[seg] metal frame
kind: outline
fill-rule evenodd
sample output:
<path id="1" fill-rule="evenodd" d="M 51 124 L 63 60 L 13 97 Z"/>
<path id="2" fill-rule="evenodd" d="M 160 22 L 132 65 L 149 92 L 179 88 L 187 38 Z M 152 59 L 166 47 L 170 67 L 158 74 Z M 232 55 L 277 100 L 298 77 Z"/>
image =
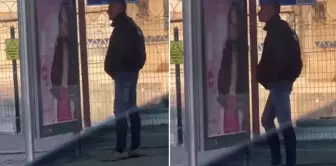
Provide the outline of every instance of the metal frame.
<path id="1" fill-rule="evenodd" d="M 250 138 L 249 128 L 246 129 L 246 132 L 237 134 L 224 135 L 215 137 L 209 137 L 208 134 L 208 114 L 207 110 L 208 108 L 206 100 L 205 96 L 203 100 L 203 119 L 200 120 L 203 122 L 202 128 L 203 126 L 202 137 L 203 141 L 202 149 L 206 151 L 208 150 L 212 150 L 231 146 L 235 145 L 237 142 L 241 142 L 249 140 Z M 202 38 L 200 46 L 201 51 L 198 51 L 202 53 L 201 57 L 202 67 L 197 67 L 200 69 L 203 76 L 201 80 L 202 87 L 203 91 L 203 96 L 207 94 L 206 79 L 207 81 L 206 75 L 207 75 L 205 70 L 206 66 L 206 61 L 205 57 L 206 53 L 205 41 L 204 12 L 204 7 L 200 7 L 200 16 L 196 17 L 196 19 L 202 18 L 201 19 L 201 24 L 197 25 L 202 28 L 201 29 L 200 33 L 195 36 L 201 36 Z M 246 40 L 241 42 L 243 42 L 244 46 L 245 44 L 246 54 L 248 54 L 248 49 L 247 30 L 247 17 L 243 17 L 245 18 L 241 18 L 245 22 L 246 22 L 245 26 L 244 31 L 238 33 L 242 33 L 246 34 Z M 243 0 L 231 0 L 234 1 L 240 1 L 242 6 L 241 7 L 244 13 L 242 16 L 247 15 L 247 2 Z M 249 104 L 248 102 L 248 107 L 245 116 L 250 116 L 249 111 Z M 207 0 L 201 0 L 201 6 L 204 6 L 204 2 Z M 245 119 L 249 121 L 247 122 L 243 122 L 249 124 L 250 120 L 250 117 Z M 248 56 L 245 57 L 247 57 L 246 61 L 248 61 Z M 247 66 L 247 71 L 245 72 L 249 72 Z"/>
<path id="2" fill-rule="evenodd" d="M 194 48 L 197 54 L 193 55 L 197 55 L 194 62 L 194 68 L 195 72 L 194 73 L 195 77 L 197 80 L 197 88 L 196 92 L 197 101 L 196 105 L 197 109 L 196 116 L 198 117 L 198 121 L 194 123 L 198 125 L 196 132 L 198 133 L 197 141 L 198 139 L 198 149 L 202 151 L 204 150 L 204 127 L 205 129 L 204 122 L 204 108 L 204 87 L 203 82 L 204 76 L 203 51 L 203 39 L 204 39 L 202 35 L 203 29 L 203 1 L 201 0 L 197 0 L 192 6 L 195 10 L 193 14 L 193 23 L 194 21 L 193 27 L 195 27 L 195 30 L 193 36 L 197 37 L 193 44 L 195 46 L 199 46 Z"/>
<path id="3" fill-rule="evenodd" d="M 194 101 L 197 101 L 194 103 L 195 109 L 194 107 L 195 115 L 197 121 L 194 122 L 195 126 L 196 139 L 196 148 L 200 151 L 204 150 L 203 129 L 204 128 L 203 119 L 204 96 L 203 93 L 203 71 L 202 46 L 202 39 L 203 41 L 202 35 L 200 35 L 202 31 L 202 19 L 202 7 L 201 0 L 193 0 L 191 6 L 193 10 L 192 11 L 192 20 L 191 24 L 193 29 L 192 30 L 192 36 L 194 37 L 192 41 L 192 45 L 198 47 L 193 47 L 193 62 L 192 60 L 193 71 L 194 93 Z"/>
<path id="4" fill-rule="evenodd" d="M 189 88 L 185 88 L 185 94 L 186 116 L 186 123 L 187 121 L 185 136 L 186 142 L 188 143 L 186 146 L 188 153 L 188 165 L 193 166 L 197 166 L 198 157 L 197 142 L 197 134 L 196 130 L 197 128 L 195 124 L 196 120 L 196 108 L 194 103 L 197 103 L 197 101 L 194 101 L 195 94 L 194 93 L 194 82 L 195 84 L 194 75 L 194 68 L 193 64 L 194 60 L 194 54 L 195 54 L 193 44 L 193 30 L 194 26 L 192 25 L 193 21 L 193 8 L 192 4 L 197 0 L 191 1 L 193 0 L 183 0 L 183 27 L 184 31 L 183 35 L 184 43 L 183 41 L 184 47 L 184 58 L 185 86 Z"/>
<path id="5" fill-rule="evenodd" d="M 33 161 L 34 157 L 34 116 L 34 103 L 32 102 L 34 98 L 33 91 L 34 93 L 31 75 L 33 73 L 32 67 L 30 61 L 33 60 L 29 58 L 28 54 L 34 55 L 33 53 L 34 49 L 33 49 L 31 40 L 34 40 L 31 35 L 30 30 L 32 30 L 31 22 L 32 16 L 33 16 L 31 12 L 32 8 L 32 4 L 31 0 L 18 0 L 17 6 L 18 8 L 18 12 L 19 40 L 20 44 L 19 45 L 20 52 L 21 78 L 22 100 L 22 105 L 21 109 L 24 117 L 24 132 L 25 140 L 26 156 L 28 161 Z"/>
<path id="6" fill-rule="evenodd" d="M 219 137 L 209 138 L 207 135 L 207 120 L 206 103 L 204 103 L 204 94 L 206 91 L 204 87 L 204 83 L 205 71 L 202 69 L 205 67 L 204 60 L 205 47 L 204 40 L 204 11 L 203 2 L 206 0 L 184 0 L 183 3 L 184 48 L 185 58 L 184 62 L 185 74 L 185 86 L 189 88 L 185 88 L 186 106 L 186 121 L 188 125 L 186 127 L 186 133 L 185 137 L 187 142 L 186 146 L 188 153 L 188 164 L 192 166 L 196 166 L 198 162 L 198 151 L 203 151 L 227 147 L 235 144 L 240 138 L 248 140 L 250 139 L 250 131 L 248 128 L 246 134 L 240 135 L 226 135 Z M 247 2 L 241 0 L 241 2 L 246 2 L 242 4 L 244 11 L 247 15 Z M 246 37 L 246 54 L 248 54 L 248 43 Z M 246 20 L 246 27 L 245 32 L 247 37 L 247 17 Z"/>
<path id="7" fill-rule="evenodd" d="M 39 47 L 39 35 L 37 27 L 38 27 L 38 22 L 37 15 L 38 11 L 37 6 L 37 0 L 32 0 L 34 4 L 33 3 L 34 9 L 34 19 L 32 19 L 34 23 L 35 28 L 34 26 L 35 31 L 31 33 L 35 33 L 35 43 L 34 41 L 36 51 L 35 52 L 33 59 L 33 63 L 35 67 L 35 72 L 36 74 L 31 77 L 34 81 L 36 86 L 36 93 L 38 97 L 38 102 L 36 99 L 36 112 L 37 118 L 35 119 L 37 132 L 35 134 L 36 137 L 40 138 L 52 136 L 67 133 L 76 132 L 80 132 L 82 128 L 82 117 L 81 104 L 79 104 L 78 113 L 78 117 L 74 121 L 64 122 L 48 125 L 44 125 L 43 122 L 43 112 L 41 90 L 40 72 Z M 77 32 L 77 21 L 76 4 L 76 0 L 68 0 L 72 2 L 74 14 L 76 15 L 76 20 L 74 24 L 76 30 Z M 78 91 L 78 96 L 80 96 L 80 83 L 77 85 L 79 86 Z M 78 56 L 78 60 L 79 60 L 79 56 L 78 49 L 76 46 L 76 51 Z M 77 33 L 76 33 L 72 35 L 76 35 L 76 41 L 78 40 Z M 80 66 L 79 67 L 78 65 L 77 70 L 79 70 Z M 77 76 L 80 77 L 80 75 Z M 80 98 L 79 101 L 81 100 Z"/>
<path id="8" fill-rule="evenodd" d="M 252 128 L 252 137 L 259 136 L 260 134 L 260 130 L 259 109 L 259 87 L 256 75 L 258 62 L 258 51 L 257 30 L 257 8 L 256 10 L 257 4 L 256 0 L 249 0 L 249 17 L 250 47 L 250 54 L 251 80 L 250 94 L 251 100 L 249 101 L 253 104 L 251 104 Z"/>
<path id="9" fill-rule="evenodd" d="M 88 67 L 88 53 L 87 46 L 86 25 L 86 9 L 85 0 L 77 0 L 78 4 L 78 18 L 79 28 L 80 52 L 81 64 L 82 86 L 81 92 L 82 92 L 83 113 L 82 117 L 84 122 L 84 127 L 86 128 L 91 127 L 91 121 L 90 102 L 90 98 L 89 81 L 88 74 L 89 76 Z"/>

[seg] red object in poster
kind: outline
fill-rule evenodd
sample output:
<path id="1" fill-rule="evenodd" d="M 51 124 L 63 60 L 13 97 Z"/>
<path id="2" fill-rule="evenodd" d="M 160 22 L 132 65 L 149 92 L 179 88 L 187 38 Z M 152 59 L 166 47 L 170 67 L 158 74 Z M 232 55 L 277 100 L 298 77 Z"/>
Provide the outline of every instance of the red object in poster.
<path id="1" fill-rule="evenodd" d="M 215 84 L 215 80 L 213 72 L 210 70 L 208 72 L 208 86 L 209 88 L 213 88 Z"/>
<path id="2" fill-rule="evenodd" d="M 236 105 L 236 96 L 232 95 L 229 95 L 228 97 L 227 104 L 227 108 L 224 113 L 224 124 L 223 129 L 224 127 L 224 133 L 230 134 L 231 133 L 237 133 L 242 131 L 240 131 L 239 116 L 238 111 Z"/>
<path id="3" fill-rule="evenodd" d="M 68 95 L 68 88 L 61 87 L 60 90 L 60 100 L 58 100 L 57 107 L 58 111 L 57 109 L 58 122 L 70 121 L 73 120 L 71 109 L 70 102 Z"/>

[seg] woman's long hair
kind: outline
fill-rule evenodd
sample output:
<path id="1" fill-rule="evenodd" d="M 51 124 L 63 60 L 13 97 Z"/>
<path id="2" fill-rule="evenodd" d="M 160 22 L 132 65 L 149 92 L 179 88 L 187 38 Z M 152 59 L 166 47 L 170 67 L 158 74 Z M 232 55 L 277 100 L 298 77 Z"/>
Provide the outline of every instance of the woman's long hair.
<path id="1" fill-rule="evenodd" d="M 238 21 L 240 17 L 239 11 L 238 13 L 238 8 L 236 3 L 232 2 L 232 3 L 229 9 L 228 17 L 228 21 L 227 24 L 228 22 L 227 35 L 227 41 L 229 40 L 233 40 L 230 37 L 230 35 L 234 32 L 231 32 L 231 26 L 234 25 L 235 27 L 234 29 L 236 37 L 235 41 L 237 41 L 238 40 L 240 35 L 239 32 L 239 25 Z M 236 15 L 235 18 L 232 18 L 233 16 L 234 13 Z M 232 20 L 235 19 L 237 20 Z"/>
<path id="2" fill-rule="evenodd" d="M 55 45 L 55 49 L 53 59 L 51 74 L 51 81 L 53 85 L 61 85 L 62 79 L 63 66 L 63 62 L 64 44 L 67 44 L 67 51 L 69 66 L 69 70 L 73 70 L 69 75 L 68 79 L 72 80 L 67 82 L 73 82 L 70 84 L 79 84 L 79 78 L 77 79 L 79 71 L 75 69 L 79 64 L 78 60 L 77 43 L 77 27 L 72 25 L 77 24 L 76 19 L 76 14 L 75 9 L 73 5 L 74 0 L 62 0 L 59 11 L 58 16 L 58 23 L 59 29 L 58 34 Z M 69 24 L 65 27 L 67 31 L 66 36 L 62 35 L 63 28 L 62 26 L 65 21 Z"/>
<path id="3" fill-rule="evenodd" d="M 77 48 L 78 43 L 77 42 L 77 30 L 76 9 L 74 1 L 76 0 L 62 0 L 62 1 L 59 12 L 58 19 L 58 23 L 60 28 L 61 28 L 63 22 L 66 21 L 67 21 L 68 24 L 66 30 L 67 28 L 67 35 L 65 38 L 67 42 L 68 46 L 68 48 L 72 48 L 69 51 L 69 55 L 75 56 L 73 55 L 78 54 L 77 51 L 78 50 L 73 48 Z M 62 13 L 64 11 L 66 20 L 63 20 Z M 60 37 L 61 29 L 59 29 L 59 35 Z"/>
<path id="4" fill-rule="evenodd" d="M 63 29 L 62 25 L 66 22 L 69 24 L 70 19 L 71 15 L 71 4 L 69 2 L 72 0 L 62 0 L 62 2 L 60 6 L 60 9 L 58 15 L 58 29 L 59 27 L 58 33 L 58 37 L 60 37 L 63 35 L 61 34 Z M 67 36 L 62 38 L 67 39 L 69 38 L 70 27 L 68 25 L 66 28 L 68 32 L 67 31 Z"/>
<path id="5" fill-rule="evenodd" d="M 225 42 L 223 46 L 223 51 L 220 69 L 218 75 L 217 83 L 218 87 L 218 92 L 221 94 L 228 94 L 230 86 L 231 80 L 231 71 L 233 51 L 238 56 L 237 61 L 238 65 L 244 65 L 248 66 L 248 58 L 246 53 L 246 49 L 244 44 L 246 36 L 244 36 L 244 28 L 241 22 L 243 19 L 241 9 L 239 5 L 242 5 L 237 2 L 232 2 L 232 3 L 229 9 L 227 24 L 227 37 Z M 243 66 L 239 66 L 238 77 L 240 77 L 242 73 L 240 72 L 242 67 Z M 233 19 L 233 14 L 237 15 Z M 243 84 L 238 81 L 237 84 Z M 243 88 L 241 87 L 237 86 L 238 89 Z M 233 40 L 232 35 L 235 35 Z M 233 24 L 234 28 L 231 28 Z M 235 32 L 230 31 L 234 30 Z M 237 20 L 231 20 L 235 19 Z M 245 62 L 242 61 L 247 61 Z M 247 78 L 248 80 L 248 75 Z"/>

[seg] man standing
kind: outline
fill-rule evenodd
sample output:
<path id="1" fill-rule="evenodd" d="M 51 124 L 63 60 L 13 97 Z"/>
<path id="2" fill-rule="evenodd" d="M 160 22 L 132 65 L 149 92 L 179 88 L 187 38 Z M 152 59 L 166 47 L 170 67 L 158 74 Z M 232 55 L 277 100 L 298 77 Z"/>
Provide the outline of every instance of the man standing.
<path id="1" fill-rule="evenodd" d="M 281 161 L 280 142 L 279 137 L 275 131 L 274 119 L 277 118 L 279 123 L 284 140 L 284 144 L 286 153 L 286 166 L 294 166 L 296 163 L 296 135 L 293 127 L 291 124 L 291 117 L 290 94 L 292 90 L 293 84 L 300 74 L 302 69 L 302 62 L 298 37 L 286 21 L 280 19 L 280 5 L 274 0 L 273 2 L 269 1 L 261 4 L 259 13 L 258 14 L 260 21 L 266 23 L 264 29 L 267 33 L 264 43 L 263 53 L 257 69 L 257 78 L 260 84 L 262 84 L 270 93 L 261 120 L 263 126 L 268 134 L 267 141 L 270 148 L 272 165 L 276 166 L 281 165 Z"/>
<path id="2" fill-rule="evenodd" d="M 136 90 L 139 72 L 144 66 L 146 59 L 145 43 L 143 34 L 140 28 L 136 24 L 133 19 L 127 16 L 126 11 L 126 4 L 124 0 L 111 0 L 107 11 L 109 18 L 112 22 L 113 32 L 110 38 L 108 49 L 104 64 L 105 71 L 114 81 L 115 88 L 114 109 L 114 113 L 117 119 L 116 124 L 117 141 L 116 146 L 116 152 L 112 154 L 115 159 L 127 157 L 133 157 L 138 155 L 137 151 L 140 145 L 140 137 L 141 121 L 139 113 L 133 111 L 129 112 L 130 109 L 137 107 L 136 102 Z M 131 125 L 132 142 L 130 150 L 126 154 L 126 145 L 128 125 L 127 118 L 128 113 Z"/>

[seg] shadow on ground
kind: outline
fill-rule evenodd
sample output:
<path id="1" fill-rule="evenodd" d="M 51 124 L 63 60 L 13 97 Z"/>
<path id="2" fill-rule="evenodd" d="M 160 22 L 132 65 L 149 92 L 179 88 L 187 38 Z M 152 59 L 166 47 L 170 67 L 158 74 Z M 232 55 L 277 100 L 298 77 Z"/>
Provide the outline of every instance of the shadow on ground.
<path id="1" fill-rule="evenodd" d="M 141 137 L 141 147 L 138 151 L 145 156 L 138 158 L 133 158 L 131 159 L 114 161 L 106 160 L 110 153 L 115 151 L 116 137 L 116 130 L 114 125 L 116 120 L 115 118 L 111 118 L 102 124 L 86 130 L 78 137 L 68 142 L 51 152 L 45 155 L 33 162 L 28 164 L 30 166 L 84 166 L 88 165 L 92 166 L 117 165 L 129 166 L 133 165 L 140 166 L 138 165 L 155 166 L 159 165 L 162 166 L 168 166 L 168 146 L 169 142 L 168 129 L 168 124 L 157 124 L 142 126 Z M 135 110 L 131 110 L 124 116 L 140 111 L 148 114 L 156 112 L 167 112 L 167 122 L 168 120 L 168 114 L 167 99 L 163 98 L 159 103 L 151 104 L 142 107 Z M 130 135 L 128 135 L 128 145 L 130 142 Z"/>

